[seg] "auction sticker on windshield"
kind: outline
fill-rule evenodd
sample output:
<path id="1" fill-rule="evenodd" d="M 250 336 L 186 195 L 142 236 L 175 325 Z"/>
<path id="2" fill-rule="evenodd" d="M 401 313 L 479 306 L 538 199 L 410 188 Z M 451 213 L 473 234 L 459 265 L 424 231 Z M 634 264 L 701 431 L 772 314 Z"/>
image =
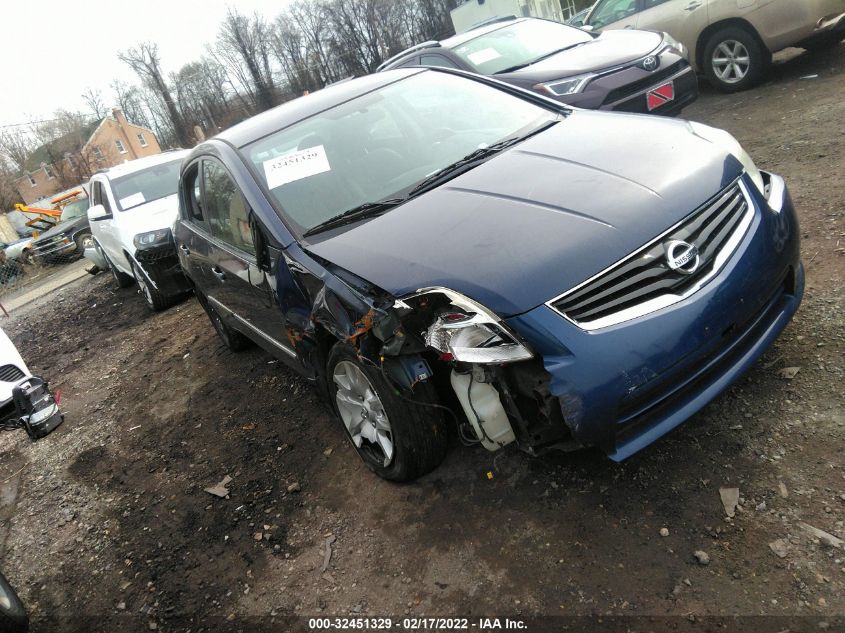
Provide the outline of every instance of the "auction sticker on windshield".
<path id="1" fill-rule="evenodd" d="M 268 188 L 272 190 L 283 185 L 325 172 L 332 171 L 323 144 L 313 147 L 291 153 L 265 161 L 263 165 Z"/>
<path id="2" fill-rule="evenodd" d="M 138 192 L 123 198 L 119 200 L 121 208 L 126 209 L 145 203 L 145 198 L 142 192 Z"/>
<path id="3" fill-rule="evenodd" d="M 493 48 L 488 48 L 472 53 L 467 56 L 472 63 L 476 65 L 480 65 L 493 60 L 500 58 L 501 54 Z"/>

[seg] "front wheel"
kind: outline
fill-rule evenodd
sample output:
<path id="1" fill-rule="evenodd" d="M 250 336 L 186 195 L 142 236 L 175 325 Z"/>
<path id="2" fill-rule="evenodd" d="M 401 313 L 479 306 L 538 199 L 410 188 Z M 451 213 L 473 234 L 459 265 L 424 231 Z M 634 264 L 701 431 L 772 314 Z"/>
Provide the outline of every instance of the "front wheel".
<path id="1" fill-rule="evenodd" d="M 745 90 L 757 84 L 762 78 L 771 60 L 771 53 L 747 30 L 737 27 L 728 27 L 718 31 L 710 37 L 705 46 L 703 60 L 704 71 L 710 83 L 718 90 L 729 93 Z"/>
<path id="2" fill-rule="evenodd" d="M 75 237 L 74 241 L 76 245 L 77 251 L 80 256 L 84 256 L 84 251 L 88 248 L 93 248 L 95 243 L 93 238 L 90 233 L 84 233 Z"/>
<path id="3" fill-rule="evenodd" d="M 172 298 L 159 291 L 151 281 L 135 260 L 132 260 L 132 270 L 136 281 L 146 304 L 150 310 L 156 312 L 161 311 L 169 307 L 172 302 Z"/>
<path id="4" fill-rule="evenodd" d="M 328 390 L 334 410 L 342 422 L 347 435 L 367 467 L 383 478 L 394 481 L 409 481 L 428 473 L 441 463 L 447 451 L 448 439 L 446 424 L 436 404 L 436 396 L 432 385 L 425 383 L 417 384 L 412 397 L 402 397 L 377 367 L 362 360 L 352 346 L 338 342 L 331 351 L 327 365 Z"/>
<path id="5" fill-rule="evenodd" d="M 95 240 L 93 243 L 94 247 L 98 252 L 101 258 L 107 263 L 113 278 L 115 286 L 118 288 L 125 288 L 131 286 L 135 281 L 133 277 L 124 273 L 116 268 L 115 266 L 107 256 L 100 245 Z"/>

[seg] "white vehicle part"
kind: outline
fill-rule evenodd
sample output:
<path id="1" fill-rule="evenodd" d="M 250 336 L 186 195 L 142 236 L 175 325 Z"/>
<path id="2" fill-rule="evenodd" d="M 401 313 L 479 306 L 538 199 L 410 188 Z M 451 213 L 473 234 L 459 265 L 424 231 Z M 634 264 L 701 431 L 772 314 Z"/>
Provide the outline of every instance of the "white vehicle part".
<path id="1" fill-rule="evenodd" d="M 19 369 L 26 377 L 30 376 L 30 373 L 20 354 L 15 346 L 2 329 L 0 329 L 0 366 L 13 365 Z M 13 388 L 20 380 L 16 380 L 11 382 L 0 381 L 0 403 L 5 403 L 11 401 Z"/>
<path id="2" fill-rule="evenodd" d="M 453 370 L 451 374 L 451 383 L 465 413 L 482 445 L 489 451 L 495 451 L 515 441 L 516 438 L 506 413 L 501 403 L 498 391 L 491 384 L 475 381 L 471 373 L 459 373 Z"/>

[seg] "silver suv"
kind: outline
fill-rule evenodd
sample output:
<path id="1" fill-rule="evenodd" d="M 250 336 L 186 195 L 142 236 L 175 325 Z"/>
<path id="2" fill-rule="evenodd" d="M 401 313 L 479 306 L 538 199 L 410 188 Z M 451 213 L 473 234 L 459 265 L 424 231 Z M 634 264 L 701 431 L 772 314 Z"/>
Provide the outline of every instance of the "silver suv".
<path id="1" fill-rule="evenodd" d="M 835 46 L 845 37 L 845 0 L 599 0 L 586 17 L 583 25 L 588 29 L 643 29 L 667 32 L 687 47 L 690 61 L 698 71 L 703 72 L 714 87 L 726 92 L 733 92 L 749 88 L 761 79 L 770 63 L 773 53 L 791 46 L 813 49 Z"/>

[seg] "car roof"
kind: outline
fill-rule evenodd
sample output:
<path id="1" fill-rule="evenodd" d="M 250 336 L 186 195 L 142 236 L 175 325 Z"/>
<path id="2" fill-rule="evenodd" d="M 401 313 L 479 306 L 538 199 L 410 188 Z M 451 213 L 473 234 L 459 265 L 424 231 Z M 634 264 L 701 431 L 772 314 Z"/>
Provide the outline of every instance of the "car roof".
<path id="1" fill-rule="evenodd" d="M 99 172 L 93 176 L 100 174 L 105 174 L 109 179 L 113 179 L 137 172 L 153 166 L 173 161 L 175 159 L 184 159 L 190 152 L 190 150 L 179 149 L 177 150 L 170 150 L 154 155 L 128 161 Z"/>
<path id="2" fill-rule="evenodd" d="M 434 41 L 424 42 L 411 47 L 401 52 L 384 62 L 379 68 L 389 69 L 396 66 L 405 61 L 407 57 L 438 49 L 445 49 L 450 50 L 481 36 L 516 23 L 538 18 L 523 17 L 519 18 L 513 16 L 492 18 L 464 32 L 438 42 Z"/>
<path id="3" fill-rule="evenodd" d="M 408 77 L 431 70 L 419 68 L 412 69 L 397 69 L 366 76 L 335 84 L 285 103 L 248 119 L 220 133 L 212 138 L 221 140 L 239 148 L 293 124 L 313 116 L 321 112 Z"/>

